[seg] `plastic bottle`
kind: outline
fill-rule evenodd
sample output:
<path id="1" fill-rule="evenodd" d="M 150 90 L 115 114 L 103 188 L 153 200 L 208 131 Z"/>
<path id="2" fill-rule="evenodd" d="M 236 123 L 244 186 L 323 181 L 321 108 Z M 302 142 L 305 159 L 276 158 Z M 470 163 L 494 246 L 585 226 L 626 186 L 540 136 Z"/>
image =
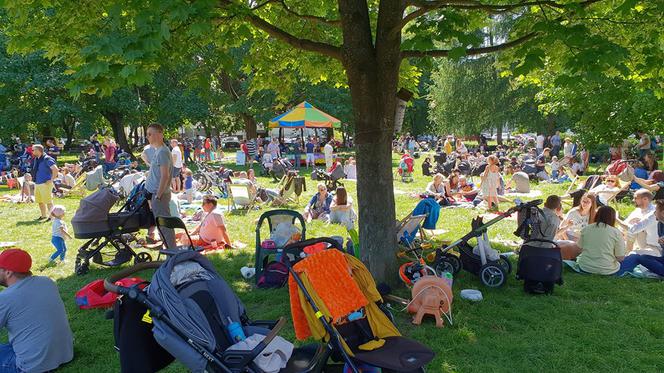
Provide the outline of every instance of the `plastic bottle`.
<path id="1" fill-rule="evenodd" d="M 450 288 L 452 288 L 453 282 L 453 274 L 448 271 L 442 272 L 440 277 L 444 279 Z"/>
<path id="2" fill-rule="evenodd" d="M 229 316 L 228 319 L 229 322 L 228 327 L 228 331 L 233 341 L 238 342 L 246 339 L 246 337 L 242 328 L 241 324 L 238 322 L 233 322 Z"/>

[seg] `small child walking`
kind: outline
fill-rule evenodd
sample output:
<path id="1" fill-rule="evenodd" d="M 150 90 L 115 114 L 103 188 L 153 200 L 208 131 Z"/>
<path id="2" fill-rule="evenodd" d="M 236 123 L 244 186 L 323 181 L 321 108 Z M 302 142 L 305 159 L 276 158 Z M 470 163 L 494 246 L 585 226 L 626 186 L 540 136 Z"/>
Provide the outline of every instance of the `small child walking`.
<path id="1" fill-rule="evenodd" d="M 194 191 L 193 180 L 193 174 L 191 170 L 187 168 L 185 171 L 185 176 L 184 187 L 186 199 L 189 204 L 191 204 L 193 200 Z"/>
<path id="2" fill-rule="evenodd" d="M 485 201 L 487 202 L 489 211 L 498 211 L 498 190 L 500 186 L 500 178 L 501 178 L 498 158 L 493 154 L 486 159 L 488 164 L 484 172 L 481 177 L 481 181 L 482 193 Z"/>
<path id="3" fill-rule="evenodd" d="M 52 227 L 52 238 L 51 242 L 56 250 L 51 256 L 49 264 L 54 264 L 56 259 L 59 257 L 61 262 L 64 262 L 67 248 L 66 246 L 65 239 L 70 239 L 72 238 L 68 232 L 65 222 L 62 220 L 66 212 L 65 207 L 61 205 L 56 205 L 51 209 Z"/>

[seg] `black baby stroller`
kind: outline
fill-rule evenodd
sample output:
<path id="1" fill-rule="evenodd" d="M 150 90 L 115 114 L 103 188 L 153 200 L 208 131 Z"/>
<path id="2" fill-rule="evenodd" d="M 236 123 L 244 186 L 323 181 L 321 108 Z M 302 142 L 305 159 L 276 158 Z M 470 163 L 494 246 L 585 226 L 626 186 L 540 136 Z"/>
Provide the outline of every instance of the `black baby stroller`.
<path id="1" fill-rule="evenodd" d="M 383 300 L 370 273 L 362 262 L 353 256 L 343 252 L 340 243 L 330 238 L 319 238 L 288 245 L 287 249 L 299 249 L 321 242 L 329 243 L 335 248 L 321 251 L 308 256 L 294 265 L 287 263 L 290 274 L 289 285 L 293 323 L 298 339 L 306 338 L 308 330 L 316 338 L 327 341 L 332 353 L 332 360 L 345 362 L 344 371 L 358 373 L 363 365 L 369 365 L 366 369 L 380 368 L 384 372 L 424 372 L 424 368 L 436 354 L 425 345 L 402 336 L 394 324 L 390 312 L 384 307 Z"/>
<path id="2" fill-rule="evenodd" d="M 119 266 L 133 259 L 135 263 L 148 262 L 152 260 L 151 254 L 144 252 L 136 253 L 129 245 L 129 241 L 134 237 L 130 234 L 154 225 L 154 218 L 148 204 L 147 193 L 144 187 L 144 183 L 140 183 L 133 189 L 124 205 L 116 213 L 108 213 L 120 197 L 112 188 L 103 188 L 81 200 L 79 207 L 71 221 L 75 238 L 89 240 L 79 248 L 75 264 L 75 274 L 82 275 L 88 272 L 90 260 L 98 264 L 113 267 Z M 109 246 L 113 248 L 113 252 L 103 250 Z"/>
<path id="3" fill-rule="evenodd" d="M 212 372 L 237 373 L 242 372 L 263 373 L 267 359 L 276 358 L 279 372 L 321 372 L 331 352 L 322 345 L 316 344 L 295 348 L 289 358 L 283 358 L 281 350 L 274 351 L 269 348 L 286 321 L 282 318 L 277 321 L 250 321 L 246 314 L 246 309 L 223 278 L 219 275 L 210 261 L 198 252 L 189 250 L 164 251 L 171 256 L 164 262 L 141 263 L 118 273 L 105 280 L 105 288 L 123 296 L 114 306 L 114 330 L 116 346 L 120 356 L 121 372 L 155 372 L 167 366 L 176 358 L 192 372 Z M 115 285 L 116 281 L 145 269 L 157 269 L 149 285 L 143 284 L 127 287 Z M 238 341 L 240 333 L 247 340 L 259 341 L 252 349 L 228 349 Z"/>
<path id="4" fill-rule="evenodd" d="M 485 223 L 478 217 L 472 220 L 472 230 L 467 234 L 450 245 L 437 250 L 434 268 L 438 274 L 447 271 L 457 274 L 462 268 L 471 273 L 478 275 L 482 284 L 488 287 L 500 287 L 504 285 L 512 268 L 510 261 L 506 256 L 500 255 L 494 260 L 488 258 L 494 250 L 490 247 L 487 231 L 489 227 L 510 216 L 514 213 L 541 204 L 543 200 L 535 200 L 523 203 L 518 200 L 516 205 L 505 212 Z M 469 242 L 471 238 L 477 238 L 477 244 L 479 255 L 475 253 Z M 458 257 L 449 252 L 455 248 L 459 253 Z"/>
<path id="5" fill-rule="evenodd" d="M 257 286 L 263 277 L 263 271 L 270 265 L 271 261 L 277 256 L 283 255 L 292 257 L 294 259 L 299 255 L 300 251 L 285 251 L 284 248 L 290 240 L 306 240 L 306 225 L 304 217 L 297 211 L 285 209 L 276 209 L 265 212 L 261 215 L 256 226 L 255 233 L 256 240 L 255 263 L 256 276 L 255 277 Z M 261 236 L 261 231 L 264 225 L 267 225 L 267 236 Z"/>
<path id="6" fill-rule="evenodd" d="M 516 278 L 520 280 L 524 280 L 524 292 L 536 294 L 553 294 L 554 284 L 563 285 L 562 272 L 563 268 L 561 252 L 559 246 L 553 241 L 538 239 L 534 239 L 525 241 L 519 251 L 519 257 L 517 269 Z"/>

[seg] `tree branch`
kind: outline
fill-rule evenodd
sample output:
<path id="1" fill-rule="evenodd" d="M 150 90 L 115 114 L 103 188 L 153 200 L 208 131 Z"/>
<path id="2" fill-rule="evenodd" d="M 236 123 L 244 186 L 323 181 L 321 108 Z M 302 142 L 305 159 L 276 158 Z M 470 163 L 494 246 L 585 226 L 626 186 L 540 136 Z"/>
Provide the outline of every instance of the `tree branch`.
<path id="1" fill-rule="evenodd" d="M 511 41 L 491 46 L 466 49 L 466 56 L 486 54 L 511 48 L 519 45 L 537 36 L 537 32 L 532 32 Z M 428 50 L 424 51 L 414 50 L 406 50 L 402 52 L 402 58 L 419 57 L 448 57 L 450 50 Z"/>
<path id="2" fill-rule="evenodd" d="M 331 20 L 324 17 L 316 16 L 314 15 L 300 14 L 288 7 L 284 0 L 276 0 L 274 1 L 280 3 L 284 10 L 288 13 L 292 15 L 302 19 L 315 21 L 324 24 L 336 26 L 340 26 L 342 21 L 338 20 Z"/>
<path id="3" fill-rule="evenodd" d="M 393 30 L 395 32 L 400 30 L 413 20 L 432 11 L 443 8 L 448 8 L 470 10 L 483 10 L 491 14 L 498 14 L 508 12 L 518 8 L 530 6 L 547 6 L 559 9 L 564 9 L 571 5 L 585 6 L 603 0 L 587 0 L 574 3 L 563 4 L 550 0 L 543 0 L 525 1 L 517 3 L 505 4 L 484 4 L 478 0 L 461 0 L 455 1 L 427 0 L 409 0 L 406 5 L 414 6 L 418 8 L 404 17 L 397 29 Z"/>
<path id="4" fill-rule="evenodd" d="M 271 36 L 280 40 L 298 49 L 315 52 L 340 60 L 342 59 L 341 52 L 341 48 L 325 43 L 297 37 L 277 27 L 254 14 L 247 15 L 248 20 L 251 24 L 267 33 Z"/>

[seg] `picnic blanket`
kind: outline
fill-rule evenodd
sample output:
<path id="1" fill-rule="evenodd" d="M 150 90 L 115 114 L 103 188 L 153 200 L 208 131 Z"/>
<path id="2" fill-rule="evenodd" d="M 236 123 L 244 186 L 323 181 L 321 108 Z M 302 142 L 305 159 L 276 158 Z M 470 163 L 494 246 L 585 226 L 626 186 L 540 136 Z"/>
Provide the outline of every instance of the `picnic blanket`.
<path id="1" fill-rule="evenodd" d="M 646 268 L 640 265 L 638 265 L 634 270 L 630 272 L 626 272 L 622 277 L 627 276 L 631 276 L 636 278 L 655 279 L 664 279 L 664 277 L 659 276 L 656 274 L 650 271 Z M 583 271 L 575 260 L 564 260 L 563 261 L 569 268 L 578 273 L 583 274 L 590 274 L 590 273 Z"/>
<path id="2" fill-rule="evenodd" d="M 526 198 L 533 198 L 538 197 L 543 195 L 542 191 L 538 190 L 532 190 L 528 193 L 526 193 L 510 192 L 505 194 L 505 196 L 510 196 Z"/>

